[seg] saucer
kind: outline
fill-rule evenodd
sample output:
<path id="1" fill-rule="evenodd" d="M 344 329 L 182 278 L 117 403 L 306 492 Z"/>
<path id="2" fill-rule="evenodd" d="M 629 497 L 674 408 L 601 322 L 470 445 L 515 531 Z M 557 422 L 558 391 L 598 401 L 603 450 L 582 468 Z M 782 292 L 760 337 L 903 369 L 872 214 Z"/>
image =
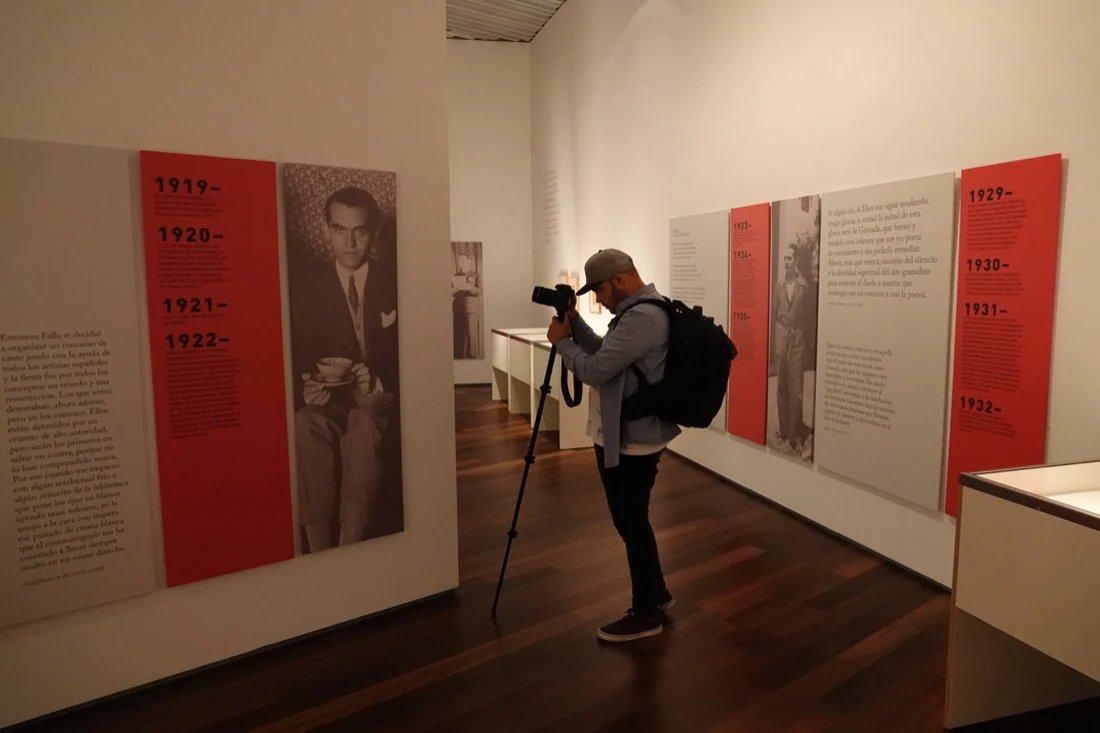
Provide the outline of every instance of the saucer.
<path id="1" fill-rule="evenodd" d="M 319 372 L 316 372 L 310 376 L 310 382 L 326 387 L 338 387 L 352 384 L 356 381 L 356 377 L 350 374 L 341 379 L 329 379 L 321 376 Z"/>

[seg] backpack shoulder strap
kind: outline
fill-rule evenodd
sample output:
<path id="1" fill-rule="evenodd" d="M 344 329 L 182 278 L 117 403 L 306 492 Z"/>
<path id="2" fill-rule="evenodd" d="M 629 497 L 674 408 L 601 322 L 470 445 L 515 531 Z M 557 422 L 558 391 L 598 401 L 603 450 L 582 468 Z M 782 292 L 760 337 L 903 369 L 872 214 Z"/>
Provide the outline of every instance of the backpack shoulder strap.
<path id="1" fill-rule="evenodd" d="M 651 298 L 645 298 L 641 299 L 621 310 L 615 315 L 615 321 L 628 311 L 640 305 L 648 304 L 658 306 L 667 312 L 672 313 L 675 309 L 675 305 L 672 301 L 665 297 L 655 297 Z"/>
<path id="2" fill-rule="evenodd" d="M 666 299 L 659 300 L 655 298 L 644 298 L 629 305 L 619 310 L 612 319 L 609 324 L 609 329 L 614 327 L 628 311 L 640 305 L 647 304 L 662 306 L 667 312 L 669 308 L 669 304 Z"/>
<path id="3" fill-rule="evenodd" d="M 668 297 L 659 296 L 657 297 L 643 298 L 631 304 L 617 313 L 611 324 L 612 327 L 626 312 L 635 307 L 641 305 L 648 304 L 660 307 L 664 311 L 671 316 L 675 311 L 675 304 Z M 641 389 L 649 388 L 648 381 L 636 363 L 632 363 L 630 367 L 638 381 Z"/>

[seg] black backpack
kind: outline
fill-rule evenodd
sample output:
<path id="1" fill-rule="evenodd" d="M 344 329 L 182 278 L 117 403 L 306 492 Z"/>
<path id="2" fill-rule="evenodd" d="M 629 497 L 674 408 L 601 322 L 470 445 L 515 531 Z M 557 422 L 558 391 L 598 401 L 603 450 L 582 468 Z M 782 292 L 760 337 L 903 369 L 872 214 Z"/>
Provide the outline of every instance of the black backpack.
<path id="1" fill-rule="evenodd" d="M 721 326 L 712 317 L 704 315 L 700 306 L 689 308 L 683 302 L 663 298 L 642 300 L 631 306 L 648 303 L 663 307 L 669 318 L 669 345 L 663 378 L 650 386 L 636 364 L 630 365 L 639 381 L 639 391 L 623 400 L 621 420 L 627 421 L 649 416 L 656 416 L 684 427 L 695 428 L 709 427 L 721 408 L 727 394 L 730 366 L 737 353 L 736 348 Z"/>

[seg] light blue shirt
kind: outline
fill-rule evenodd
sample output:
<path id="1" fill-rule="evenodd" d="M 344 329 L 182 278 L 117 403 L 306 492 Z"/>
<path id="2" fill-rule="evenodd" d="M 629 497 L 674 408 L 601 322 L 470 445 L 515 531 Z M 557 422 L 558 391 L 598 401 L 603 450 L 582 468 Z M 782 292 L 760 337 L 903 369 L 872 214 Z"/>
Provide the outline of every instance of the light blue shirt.
<path id="1" fill-rule="evenodd" d="M 630 366 L 635 363 L 650 385 L 663 377 L 669 342 L 668 315 L 659 304 L 645 304 L 640 301 L 662 297 L 650 283 L 620 303 L 616 309 L 621 315 L 614 320 L 605 336 L 599 337 L 578 314 L 572 321 L 573 339 L 563 339 L 556 346 L 565 366 L 583 382 L 598 390 L 606 468 L 618 466 L 621 444 L 665 445 L 682 431 L 677 424 L 652 416 L 624 422 L 620 419 L 622 401 L 639 390 L 639 381 Z M 624 313 L 624 308 L 637 304 Z"/>

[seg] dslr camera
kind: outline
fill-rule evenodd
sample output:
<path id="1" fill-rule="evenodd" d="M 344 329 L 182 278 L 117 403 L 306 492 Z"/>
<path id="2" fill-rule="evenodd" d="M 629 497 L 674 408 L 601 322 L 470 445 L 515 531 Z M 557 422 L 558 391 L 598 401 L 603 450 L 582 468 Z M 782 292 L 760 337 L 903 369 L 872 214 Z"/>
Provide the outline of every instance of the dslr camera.
<path id="1" fill-rule="evenodd" d="M 574 306 L 576 295 L 572 287 L 567 284 L 557 284 L 553 289 L 535 285 L 532 296 L 532 302 L 554 308 L 560 320 L 564 318 L 565 314 Z"/>

